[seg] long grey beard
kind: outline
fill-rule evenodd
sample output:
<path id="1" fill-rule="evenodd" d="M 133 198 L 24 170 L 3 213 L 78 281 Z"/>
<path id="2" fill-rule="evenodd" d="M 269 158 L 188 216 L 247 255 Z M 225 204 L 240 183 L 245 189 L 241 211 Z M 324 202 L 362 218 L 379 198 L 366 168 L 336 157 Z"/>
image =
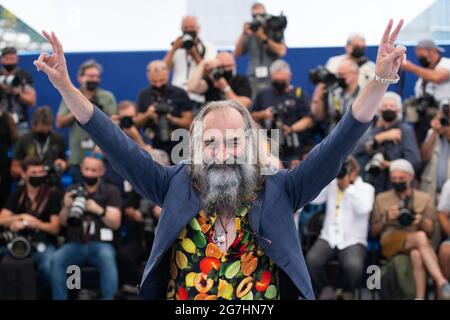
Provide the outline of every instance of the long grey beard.
<path id="1" fill-rule="evenodd" d="M 238 208 L 250 205 L 251 201 L 256 198 L 256 190 L 259 180 L 259 171 L 256 165 L 240 164 L 213 164 L 207 165 L 195 166 L 193 174 L 201 184 L 201 200 L 203 207 L 210 213 L 216 212 L 218 215 L 227 214 L 232 214 Z"/>

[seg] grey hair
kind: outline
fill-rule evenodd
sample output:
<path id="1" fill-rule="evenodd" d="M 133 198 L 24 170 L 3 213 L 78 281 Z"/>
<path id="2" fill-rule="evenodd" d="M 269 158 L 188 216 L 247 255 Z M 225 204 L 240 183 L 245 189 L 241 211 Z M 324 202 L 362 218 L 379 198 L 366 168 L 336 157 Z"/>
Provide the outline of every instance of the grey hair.
<path id="1" fill-rule="evenodd" d="M 202 141 L 203 131 L 202 129 L 204 120 L 209 113 L 219 110 L 224 110 L 235 109 L 242 117 L 244 125 L 243 130 L 248 134 L 249 140 L 248 147 L 252 148 L 250 150 L 253 163 L 261 170 L 266 169 L 270 169 L 271 159 L 269 148 L 273 150 L 278 147 L 276 142 L 266 136 L 264 130 L 260 130 L 260 126 L 254 121 L 248 109 L 237 101 L 231 100 L 225 100 L 210 102 L 203 107 L 194 119 L 190 127 L 190 165 L 192 170 L 194 165 L 203 163 L 202 152 L 203 145 Z"/>
<path id="2" fill-rule="evenodd" d="M 366 41 L 364 36 L 362 34 L 358 33 L 354 32 L 356 33 L 352 33 L 347 37 L 347 41 L 346 43 L 347 45 L 351 44 L 351 42 L 355 39 L 363 39 L 361 40 Z"/>
<path id="3" fill-rule="evenodd" d="M 274 73 L 275 72 L 282 71 L 292 74 L 291 69 L 288 63 L 285 61 L 281 59 L 277 59 L 279 60 L 275 60 L 270 66 L 270 74 Z"/>
<path id="4" fill-rule="evenodd" d="M 385 100 L 394 100 L 396 105 L 398 109 L 398 111 L 397 113 L 399 117 L 399 119 L 402 119 L 403 113 L 403 109 L 402 100 L 400 95 L 394 92 L 390 91 L 389 91 L 385 93 L 382 100 L 382 104 L 380 105 L 380 109 Z"/>

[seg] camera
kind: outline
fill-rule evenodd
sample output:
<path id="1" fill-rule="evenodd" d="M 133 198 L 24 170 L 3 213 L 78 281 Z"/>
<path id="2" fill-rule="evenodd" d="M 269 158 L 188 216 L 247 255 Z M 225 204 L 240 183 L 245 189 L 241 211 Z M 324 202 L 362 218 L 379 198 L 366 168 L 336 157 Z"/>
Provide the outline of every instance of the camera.
<path id="1" fill-rule="evenodd" d="M 172 106 L 168 103 L 164 101 L 160 101 L 155 104 L 156 113 L 159 115 L 159 137 L 160 141 L 165 142 L 169 141 L 170 139 L 170 127 L 169 122 L 167 118 L 167 115 L 171 113 L 173 110 Z"/>
<path id="2" fill-rule="evenodd" d="M 365 172 L 373 176 L 377 176 L 381 173 L 382 169 L 382 163 L 385 159 L 383 153 L 381 152 L 376 152 L 369 161 L 365 167 Z"/>
<path id="3" fill-rule="evenodd" d="M 132 127 L 134 123 L 132 117 L 127 116 L 125 117 L 120 118 L 120 121 L 119 126 L 124 129 L 128 129 Z"/>
<path id="4" fill-rule="evenodd" d="M 212 80 L 218 81 L 219 79 L 224 77 L 224 72 L 223 68 L 215 68 L 213 69 L 212 69 L 209 75 Z"/>
<path id="5" fill-rule="evenodd" d="M 330 72 L 327 68 L 322 65 L 320 65 L 315 68 L 309 70 L 309 73 L 308 71 L 310 81 L 315 85 L 319 83 L 323 83 L 328 87 L 335 87 L 339 86 L 343 87 L 344 83 L 342 82 L 346 80 L 336 77 L 336 75 Z"/>
<path id="6" fill-rule="evenodd" d="M 182 39 L 183 44 L 182 45 L 183 48 L 188 50 L 192 48 L 194 46 L 194 42 L 195 38 L 194 36 L 188 33 L 184 33 L 186 34 L 183 34 Z"/>
<path id="7" fill-rule="evenodd" d="M 416 214 L 413 210 L 409 209 L 409 206 L 411 201 L 411 197 L 406 197 L 403 201 L 403 202 L 399 210 L 399 214 L 398 221 L 400 225 L 405 226 L 409 226 L 414 221 Z"/>
<path id="8" fill-rule="evenodd" d="M 449 126 L 450 124 L 450 111 L 449 100 L 447 99 L 443 99 L 445 100 L 442 100 L 439 106 L 439 109 L 441 113 L 440 120 L 441 127 L 442 126 Z"/>
<path id="9" fill-rule="evenodd" d="M 29 256 L 32 249 L 32 245 L 30 241 L 25 237 L 14 233 L 9 231 L 5 231 L 0 234 L 0 246 L 6 246 L 13 257 L 17 259 L 23 259 Z"/>
<path id="10" fill-rule="evenodd" d="M 436 101 L 433 96 L 427 93 L 426 93 L 420 97 L 416 98 L 413 102 L 416 108 L 417 112 L 421 113 L 421 114 L 425 113 L 428 109 L 432 108 L 436 108 Z"/>
<path id="11" fill-rule="evenodd" d="M 279 16 L 269 15 L 260 15 L 254 18 L 250 23 L 250 28 L 252 32 L 256 32 L 259 28 L 263 28 L 270 32 L 278 33 L 282 33 L 286 29 L 287 25 L 287 19 L 282 12 Z"/>
<path id="12" fill-rule="evenodd" d="M 75 226 L 80 225 L 83 216 L 85 211 L 88 193 L 82 186 L 77 187 L 77 188 L 70 191 L 73 199 L 73 202 L 68 214 L 67 223 L 71 226 Z"/>
<path id="13" fill-rule="evenodd" d="M 61 166 L 53 164 L 54 165 L 45 165 L 44 168 L 47 173 L 48 181 L 49 185 L 52 186 L 60 186 L 60 180 L 64 172 Z"/>
<path id="14" fill-rule="evenodd" d="M 272 108 L 273 120 L 264 120 L 264 127 L 268 130 L 273 129 L 277 129 L 280 134 L 278 135 L 279 141 L 279 145 L 289 148 L 299 148 L 300 144 L 297 133 L 293 132 L 289 133 L 286 137 L 283 134 L 283 126 L 285 123 L 284 119 L 286 115 L 288 115 L 289 111 L 285 103 L 281 102 Z"/>

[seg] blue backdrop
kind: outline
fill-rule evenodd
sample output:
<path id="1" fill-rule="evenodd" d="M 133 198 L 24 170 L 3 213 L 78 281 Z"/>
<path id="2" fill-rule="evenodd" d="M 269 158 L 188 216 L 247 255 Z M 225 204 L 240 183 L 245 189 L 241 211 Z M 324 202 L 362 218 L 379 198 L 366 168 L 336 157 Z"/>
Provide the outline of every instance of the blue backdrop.
<path id="1" fill-rule="evenodd" d="M 78 53 L 67 53 L 66 57 L 70 76 L 73 82 L 77 85 L 76 76 L 78 66 L 87 59 L 93 58 L 103 66 L 102 87 L 113 92 L 118 101 L 125 99 L 135 100 L 140 90 L 148 85 L 145 73 L 146 66 L 150 61 L 163 58 L 165 52 L 159 51 L 151 51 L 147 52 L 100 52 Z M 289 48 L 285 59 L 291 66 L 293 73 L 293 84 L 302 87 L 311 95 L 314 88 L 308 78 L 308 70 L 326 62 L 329 57 L 343 53 L 344 48 Z M 43 72 L 37 72 L 32 63 L 38 55 L 21 55 L 19 66 L 31 72 L 34 79 L 38 97 L 37 106 L 49 105 L 56 114 L 61 98 L 58 92 L 50 83 Z M 399 83 L 389 89 L 400 92 L 404 98 L 413 95 L 414 84 L 417 78 L 412 73 L 405 73 L 403 77 L 403 91 Z M 238 73 L 246 73 L 247 57 L 242 57 L 237 60 Z M 376 56 L 376 47 L 367 47 L 367 56 L 373 61 Z M 413 47 L 408 47 L 407 57 L 414 62 L 417 61 Z M 446 56 L 450 49 L 450 46 L 446 46 Z"/>

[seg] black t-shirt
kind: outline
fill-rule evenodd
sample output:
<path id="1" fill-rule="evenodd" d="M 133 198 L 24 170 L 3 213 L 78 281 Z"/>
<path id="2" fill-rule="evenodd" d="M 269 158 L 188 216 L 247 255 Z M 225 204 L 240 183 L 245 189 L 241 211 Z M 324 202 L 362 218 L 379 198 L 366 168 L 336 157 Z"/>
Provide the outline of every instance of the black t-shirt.
<path id="1" fill-rule="evenodd" d="M 170 105 L 171 107 L 170 113 L 176 117 L 181 117 L 182 113 L 192 111 L 192 103 L 184 90 L 175 86 L 168 85 L 163 95 L 159 96 L 154 93 L 151 86 L 141 91 L 138 96 L 137 102 L 138 112 L 142 113 L 146 112 L 149 106 L 158 102 L 164 102 Z M 169 141 L 162 141 L 160 138 L 160 125 L 150 120 L 145 126 L 145 135 L 152 140 L 155 147 L 169 152 L 175 143 L 170 142 L 171 131 L 178 128 L 169 122 Z"/>
<path id="2" fill-rule="evenodd" d="M 71 226 L 72 225 L 67 225 L 66 230 L 67 238 L 67 242 L 78 242 L 85 243 L 91 241 L 113 242 L 115 240 L 114 231 L 104 224 L 101 217 L 93 213 L 85 211 L 82 217 L 80 224 Z M 122 204 L 122 200 L 120 192 L 116 186 L 102 181 L 99 186 L 97 192 L 92 194 L 88 194 L 87 199 L 93 199 L 101 206 L 106 209 L 107 206 L 109 206 L 121 209 Z M 66 192 L 68 192 L 79 187 L 81 184 L 76 184 L 69 187 Z"/>
<path id="3" fill-rule="evenodd" d="M 261 111 L 273 106 L 275 117 L 280 117 L 282 123 L 290 126 L 301 119 L 307 116 L 312 116 L 309 97 L 300 87 L 294 87 L 288 92 L 283 92 L 282 94 L 278 94 L 271 86 L 259 92 L 255 98 L 251 111 Z M 312 135 L 311 130 L 305 130 L 305 131 L 298 133 L 300 144 L 304 146 L 312 143 Z M 272 121 L 272 128 L 268 128 L 268 124 L 263 121 L 259 124 L 266 129 L 275 128 Z"/>
<path id="4" fill-rule="evenodd" d="M 50 222 L 50 217 L 53 215 L 59 215 L 61 208 L 63 193 L 55 188 L 51 188 L 47 186 L 40 187 L 40 189 L 36 197 L 35 205 L 32 204 L 25 191 L 25 188 L 18 189 L 9 195 L 8 199 L 4 207 L 9 210 L 14 214 L 18 214 L 27 213 L 34 216 L 44 222 Z M 41 231 L 37 232 L 33 231 L 31 234 L 34 240 L 48 242 L 55 242 L 55 236 L 49 234 Z"/>
<path id="5" fill-rule="evenodd" d="M 14 159 L 19 160 L 24 160 L 26 157 L 31 156 L 36 157 L 44 161 L 45 165 L 52 165 L 55 160 L 59 158 L 62 159 L 66 159 L 65 151 L 66 147 L 63 137 L 53 132 L 52 131 L 45 141 L 39 141 L 36 137 L 35 133 L 31 131 L 27 133 L 20 137 L 16 144 L 14 148 Z"/>
<path id="6" fill-rule="evenodd" d="M 0 116 L 0 172 L 4 169 L 9 168 L 10 162 L 10 160 L 8 156 L 8 150 L 10 147 L 12 143 L 12 138 L 9 125 L 9 118 L 8 113 L 4 112 L 2 112 Z"/>
<path id="7" fill-rule="evenodd" d="M 12 113 L 17 115 L 19 122 L 24 122 L 28 121 L 28 116 L 27 105 L 21 102 L 17 95 L 14 96 L 5 92 L 0 86 L 0 110 L 5 110 Z M 6 70 L 2 67 L 0 70 L 0 83 L 1 83 L 8 87 L 15 86 L 13 87 L 29 85 L 27 86 L 34 86 L 33 77 L 26 71 L 20 68 L 16 68 L 14 74 L 7 74 Z"/>
<path id="8" fill-rule="evenodd" d="M 229 84 L 234 93 L 238 96 L 245 96 L 251 99 L 252 93 L 251 87 L 247 76 L 237 75 L 233 76 Z M 205 98 L 206 102 L 224 100 L 225 96 L 223 92 L 215 87 L 214 86 L 212 81 L 209 76 L 204 78 L 208 86 L 208 90 L 205 93 Z"/>

